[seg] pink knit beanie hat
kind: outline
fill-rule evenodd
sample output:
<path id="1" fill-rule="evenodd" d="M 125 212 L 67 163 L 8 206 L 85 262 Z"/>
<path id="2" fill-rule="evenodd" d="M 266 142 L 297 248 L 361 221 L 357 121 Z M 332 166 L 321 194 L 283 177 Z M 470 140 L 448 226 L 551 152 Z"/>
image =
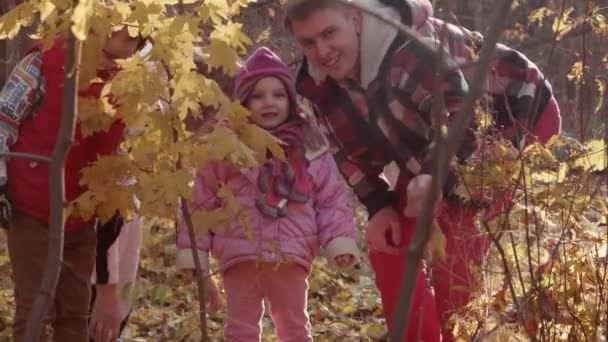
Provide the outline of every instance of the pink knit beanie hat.
<path id="1" fill-rule="evenodd" d="M 288 93 L 291 106 L 291 115 L 298 114 L 300 111 L 297 100 L 294 80 L 289 68 L 273 51 L 266 47 L 260 47 L 247 59 L 241 67 L 235 82 L 234 93 L 235 98 L 245 104 L 255 85 L 261 79 L 267 77 L 275 77 L 282 81 Z"/>

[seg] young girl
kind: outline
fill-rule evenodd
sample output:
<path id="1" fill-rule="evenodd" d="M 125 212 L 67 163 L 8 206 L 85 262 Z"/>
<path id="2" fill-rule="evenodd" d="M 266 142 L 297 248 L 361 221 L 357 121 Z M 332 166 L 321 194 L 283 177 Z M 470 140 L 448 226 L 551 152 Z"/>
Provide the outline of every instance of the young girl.
<path id="1" fill-rule="evenodd" d="M 301 112 L 296 99 L 294 84 L 289 68 L 268 48 L 260 48 L 251 55 L 242 67 L 235 84 L 235 95 L 251 112 L 251 121 L 285 142 L 286 163 L 271 157 L 260 167 L 239 171 L 222 162 L 215 163 L 198 174 L 194 187 L 194 199 L 190 206 L 191 210 L 216 208 L 220 204 L 216 192 L 221 183 L 227 184 L 250 218 L 254 233 L 253 239 L 246 228 L 235 224 L 199 239 L 197 243 L 203 268 L 209 271 L 209 251 L 219 264 L 227 297 L 227 322 L 224 333 L 227 341 L 260 341 L 264 298 L 269 302 L 271 314 L 280 341 L 312 341 L 307 310 L 308 277 L 313 259 L 322 246 L 330 264 L 340 269 L 348 269 L 358 261 L 358 253 L 353 213 L 347 205 L 347 194 L 345 186 L 319 129 Z M 177 268 L 191 272 L 194 264 L 185 225 L 181 221 L 177 242 L 178 247 Z M 219 295 L 211 280 L 207 275 L 208 303 L 212 310 L 218 307 Z"/>

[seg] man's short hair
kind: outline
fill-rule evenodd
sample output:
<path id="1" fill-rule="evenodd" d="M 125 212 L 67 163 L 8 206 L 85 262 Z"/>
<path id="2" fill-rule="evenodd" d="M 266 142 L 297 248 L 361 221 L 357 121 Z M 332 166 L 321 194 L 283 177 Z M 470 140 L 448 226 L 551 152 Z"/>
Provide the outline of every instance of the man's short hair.
<path id="1" fill-rule="evenodd" d="M 331 8 L 342 9 L 348 8 L 348 6 L 338 1 L 332 0 L 288 0 L 285 6 L 285 14 L 284 25 L 290 32 L 291 30 L 292 22 L 306 19 L 318 10 Z"/>

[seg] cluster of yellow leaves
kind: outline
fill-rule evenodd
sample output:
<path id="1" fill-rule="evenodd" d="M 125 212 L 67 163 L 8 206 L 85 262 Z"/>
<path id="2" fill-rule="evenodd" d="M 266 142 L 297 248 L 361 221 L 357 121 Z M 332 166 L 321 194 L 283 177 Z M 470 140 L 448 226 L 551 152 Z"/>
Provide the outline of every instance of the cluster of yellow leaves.
<path id="1" fill-rule="evenodd" d="M 594 32 L 604 32 L 608 27 L 608 22 L 602 13 L 602 8 L 598 6 L 592 6 L 584 15 L 577 17 L 574 16 L 575 7 L 569 7 L 560 12 L 558 12 L 548 7 L 542 7 L 535 10 L 528 16 L 529 21 L 531 24 L 538 23 L 542 28 L 545 18 L 554 17 L 554 20 L 552 26 L 552 31 L 557 34 L 557 38 L 558 40 L 568 33 L 577 28 L 582 24 L 586 24 L 590 25 Z"/>
<path id="2" fill-rule="evenodd" d="M 76 38 L 84 42 L 80 72 L 80 87 L 85 88 L 97 79 L 97 68 L 102 49 L 109 34 L 126 25 L 131 36 L 148 38 L 149 43 L 140 54 L 120 62 L 121 70 L 112 81 L 106 85 L 100 100 L 80 100 L 79 105 L 79 119 L 82 132 L 85 136 L 107 130 L 115 119 L 120 119 L 127 125 L 128 137 L 122 147 L 124 155 L 108 157 L 102 157 L 93 165 L 84 170 L 81 183 L 90 189 L 69 207 L 68 213 L 88 217 L 97 213 L 103 220 L 118 210 L 129 216 L 136 211 L 148 216 L 173 217 L 179 198 L 190 199 L 194 171 L 216 160 L 228 161 L 238 168 L 251 167 L 266 157 L 267 148 L 280 157 L 282 153 L 277 141 L 264 131 L 249 123 L 247 111 L 224 94 L 216 82 L 196 72 L 194 61 L 196 56 L 201 56 L 211 68 L 218 68 L 232 76 L 236 73 L 240 56 L 247 52 L 247 48 L 252 42 L 242 31 L 242 25 L 234 20 L 240 9 L 248 4 L 249 0 L 213 0 L 203 1 L 183 0 L 81 0 L 75 5 L 69 0 L 28 0 L 0 18 L 0 39 L 11 39 L 24 27 L 32 24 L 38 14 L 40 19 L 35 37 L 42 40 L 45 48 L 49 47 L 58 36 L 70 29 Z M 184 119 L 190 115 L 200 119 L 203 107 L 216 109 L 219 120 L 226 121 L 205 137 L 194 136 L 186 131 Z M 200 222 L 205 215 L 199 214 L 196 221 Z M 138 206 L 133 202 L 134 196 L 140 201 Z M 223 218 L 230 215 L 215 213 Z"/>
<path id="3" fill-rule="evenodd" d="M 521 151 L 514 150 L 510 143 L 499 139 L 491 141 L 486 147 L 486 153 L 467 168 L 459 168 L 473 193 L 483 193 L 488 204 L 502 201 L 504 208 L 491 207 L 479 217 L 479 232 L 490 234 L 494 239 L 488 263 L 490 271 L 488 286 L 460 315 L 453 317 L 456 333 L 465 340 L 476 338 L 495 340 L 505 338 L 505 331 L 517 331 L 533 339 L 540 339 L 544 336 L 558 336 L 558 340 L 594 340 L 605 333 L 606 320 L 604 313 L 608 310 L 606 274 L 608 239 L 606 232 L 608 213 L 606 196 L 608 192 L 604 179 L 592 173 L 608 168 L 606 141 L 595 140 L 582 144 L 571 138 L 561 136 L 553 138 L 544 146 L 535 142 Z M 493 192 L 478 189 L 484 183 L 503 191 Z M 500 281 L 495 279 L 497 270 L 501 274 Z M 480 181 L 481 174 L 489 179 Z M 506 196 L 512 200 L 505 201 Z"/>

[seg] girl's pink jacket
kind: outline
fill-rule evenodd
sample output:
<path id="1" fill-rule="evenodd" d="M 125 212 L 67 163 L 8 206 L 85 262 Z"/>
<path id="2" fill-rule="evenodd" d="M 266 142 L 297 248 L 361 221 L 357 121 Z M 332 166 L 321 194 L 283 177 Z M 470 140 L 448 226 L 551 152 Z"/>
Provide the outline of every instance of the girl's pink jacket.
<path id="1" fill-rule="evenodd" d="M 236 223 L 198 239 L 197 244 L 203 268 L 209 269 L 209 252 L 217 260 L 221 272 L 240 262 L 251 260 L 260 260 L 271 263 L 286 261 L 294 262 L 310 270 L 312 260 L 319 253 L 320 247 L 324 249 L 328 262 L 335 267 L 334 257 L 343 254 L 352 254 L 354 261 L 349 267 L 358 262 L 357 232 L 353 219 L 353 211 L 348 205 L 347 188 L 330 153 L 323 151 L 315 156 L 307 156 L 310 161 L 308 169 L 313 181 L 314 187 L 311 198 L 304 204 L 289 202 L 287 216 L 274 218 L 263 215 L 256 206 L 256 200 L 260 192 L 258 185 L 259 167 L 240 171 L 231 169 L 228 164 L 221 162 L 214 163 L 199 173 L 196 178 L 193 191 L 194 199 L 189 206 L 191 210 L 217 208 L 220 204 L 216 194 L 221 183 L 226 184 L 251 220 L 254 239 L 248 238 L 248 229 Z M 178 269 L 193 269 L 194 265 L 187 229 L 182 219 L 178 219 L 177 264 Z"/>

